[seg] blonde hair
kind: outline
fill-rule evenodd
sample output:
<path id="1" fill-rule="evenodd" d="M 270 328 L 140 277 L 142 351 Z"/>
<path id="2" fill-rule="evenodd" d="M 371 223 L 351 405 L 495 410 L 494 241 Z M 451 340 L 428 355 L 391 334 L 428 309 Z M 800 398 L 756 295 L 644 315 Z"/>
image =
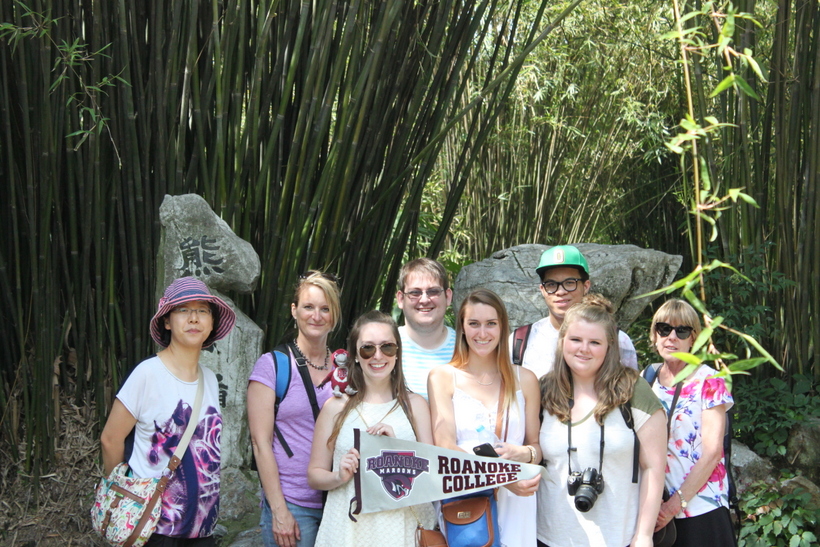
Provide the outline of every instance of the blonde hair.
<path id="1" fill-rule="evenodd" d="M 472 292 L 463 300 L 459 309 L 456 325 L 456 339 L 453 357 L 450 364 L 455 367 L 462 370 L 466 368 L 469 360 L 470 349 L 464 333 L 464 323 L 466 316 L 466 309 L 468 305 L 483 304 L 490 306 L 497 312 L 500 325 L 500 338 L 496 353 L 496 357 L 498 368 L 504 383 L 504 391 L 501 395 L 502 399 L 502 408 L 507 409 L 515 399 L 516 387 L 516 379 L 512 369 L 513 365 L 510 359 L 509 340 L 509 320 L 505 305 L 497 294 L 487 289 L 477 289 Z"/>
<path id="2" fill-rule="evenodd" d="M 327 301 L 330 312 L 332 325 L 330 330 L 335 330 L 341 323 L 340 291 L 335 276 L 316 270 L 310 270 L 301 276 L 294 287 L 292 303 L 297 306 L 303 290 L 310 286 L 314 286 L 322 290 Z"/>
<path id="3" fill-rule="evenodd" d="M 367 325 L 373 323 L 381 323 L 389 326 L 398 347 L 396 355 L 396 361 L 390 377 L 392 394 L 396 400 L 396 405 L 401 407 L 408 419 L 415 434 L 415 428 L 408 390 L 402 368 L 402 347 L 400 334 L 396 323 L 389 315 L 377 310 L 373 310 L 364 314 L 357 319 L 349 335 L 347 349 L 349 353 L 348 372 L 349 386 L 357 392 L 349 396 L 342 410 L 336 417 L 332 431 L 327 443 L 328 447 L 335 441 L 347 417 L 357 406 L 363 402 L 367 389 L 363 371 L 361 365 L 358 361 L 358 343 L 362 329 Z"/>
<path id="4" fill-rule="evenodd" d="M 661 322 L 676 326 L 688 326 L 692 328 L 692 338 L 693 342 L 699 335 L 702 330 L 700 317 L 695 309 L 688 303 L 680 299 L 670 299 L 658 308 L 653 317 L 650 329 L 650 338 L 653 348 L 657 353 L 656 343 L 658 335 L 655 329 L 657 323 Z"/>
<path id="5" fill-rule="evenodd" d="M 579 304 L 569 309 L 559 332 L 559 341 L 555 358 L 555 365 L 552 371 L 541 379 L 542 405 L 545 410 L 563 422 L 569 421 L 571 414 L 570 401 L 573 397 L 572 374 L 563 354 L 564 338 L 569 327 L 580 321 L 602 326 L 607 340 L 607 351 L 602 364 L 596 375 L 594 386 L 598 400 L 594 410 L 595 420 L 602 425 L 606 415 L 619 406 L 627 402 L 632 396 L 637 375 L 636 371 L 621 364 L 618 337 L 618 326 L 613 316 L 611 303 L 599 294 L 591 293 Z"/>

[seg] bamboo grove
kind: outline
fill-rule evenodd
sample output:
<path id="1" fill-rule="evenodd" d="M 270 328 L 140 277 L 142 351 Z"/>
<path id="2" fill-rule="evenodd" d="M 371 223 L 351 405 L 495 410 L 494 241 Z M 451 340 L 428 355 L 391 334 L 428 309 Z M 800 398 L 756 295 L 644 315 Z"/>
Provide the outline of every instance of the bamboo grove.
<path id="1" fill-rule="evenodd" d="M 691 84 L 701 177 L 712 195 L 738 188 L 753 197 L 759 207 L 741 202 L 733 206 L 704 206 L 715 222 L 715 239 L 699 253 L 695 228 L 692 162 L 682 164 L 665 144 L 684 128 L 676 127 L 686 113 L 686 90 L 676 38 L 662 36 L 675 30 L 672 3 L 624 3 L 601 1 L 582 4 L 562 30 L 541 44 L 525 68 L 491 139 L 482 148 L 451 232 L 453 254 L 474 259 L 519 243 L 583 241 L 635 244 L 685 256 L 683 271 L 692 271 L 705 254 L 733 264 L 755 283 L 749 284 L 734 275 L 715 275 L 707 284 L 707 300 L 757 337 L 790 374 L 802 373 L 820 380 L 820 195 L 820 4 L 813 0 L 741 0 L 734 2 L 680 2 Z M 745 52 L 760 64 L 760 76 L 745 56 Z M 707 133 L 708 119 L 716 119 L 721 125 Z M 487 237 L 469 237 L 481 225 Z M 776 374 L 773 368 L 761 367 L 760 374 Z M 446 147 L 440 159 L 444 164 L 451 152 Z M 704 240 L 711 238 L 711 226 L 706 225 Z M 453 135 L 447 144 L 461 142 Z"/>
<path id="2" fill-rule="evenodd" d="M 61 392 L 80 405 L 94 402 L 102 418 L 125 369 L 151 351 L 146 325 L 155 301 L 155 257 L 159 239 L 158 208 L 165 194 L 199 193 L 239 236 L 251 242 L 261 257 L 263 272 L 257 292 L 235 300 L 265 331 L 270 345 L 285 331 L 290 289 L 298 273 L 314 266 L 341 274 L 345 323 L 366 308 L 391 305 L 398 268 L 414 244 L 422 189 L 433 168 L 447 129 L 459 123 L 467 127 L 444 201 L 454 211 L 472 158 L 485 139 L 523 60 L 522 50 L 544 36 L 546 0 L 539 3 L 526 31 L 521 32 L 519 3 L 506 1 L 350 1 L 230 0 L 226 2 L 4 1 L 0 4 L 0 169 L 1 174 L 0 322 L 2 437 L 13 458 L 25 457 L 25 470 L 37 478 L 54 465 Z M 549 14 L 553 24 L 571 12 L 571 4 Z M 478 64 L 486 71 L 482 80 L 472 78 Z"/>
<path id="3" fill-rule="evenodd" d="M 690 264 L 699 263 L 691 225 L 690 166 L 680 164 L 665 146 L 685 112 L 684 85 L 674 43 L 657 38 L 672 27 L 671 3 L 531 0 L 438 1 L 230 0 L 219 2 L 28 1 L 0 0 L 0 330 L 0 444 L 36 478 L 54 467 L 61 395 L 78 405 L 95 404 L 101 419 L 124 370 L 151 351 L 146 325 L 155 301 L 155 257 L 159 241 L 158 208 L 165 194 L 200 193 L 240 237 L 252 243 L 263 261 L 260 287 L 250 296 L 227 295 L 265 331 L 271 346 L 286 329 L 291 286 L 299 272 L 316 267 L 340 273 L 345 324 L 367 307 L 391 308 L 398 269 L 408 255 L 454 253 L 472 262 L 514 243 L 629 242 L 680 255 L 690 245 Z M 745 250 L 760 248 L 765 272 L 782 272 L 792 283 L 781 291 L 726 294 L 726 307 L 748 306 L 769 322 L 762 341 L 789 371 L 820 375 L 820 249 L 817 182 L 820 171 L 820 5 L 814 0 L 740 0 L 737 4 L 687 3 L 688 28 L 708 44 L 727 34 L 735 51 L 747 50 L 766 68 L 763 80 L 737 58 L 725 59 L 714 49 L 692 47 L 691 63 L 697 122 L 713 116 L 726 124 L 699 143 L 711 189 L 743 188 L 761 207 L 741 205 L 724 211 L 711 252 L 743 269 L 754 261 Z M 711 97 L 728 64 L 752 86 L 752 96 L 736 85 Z M 751 13 L 760 25 L 738 16 L 727 32 L 725 13 Z"/>

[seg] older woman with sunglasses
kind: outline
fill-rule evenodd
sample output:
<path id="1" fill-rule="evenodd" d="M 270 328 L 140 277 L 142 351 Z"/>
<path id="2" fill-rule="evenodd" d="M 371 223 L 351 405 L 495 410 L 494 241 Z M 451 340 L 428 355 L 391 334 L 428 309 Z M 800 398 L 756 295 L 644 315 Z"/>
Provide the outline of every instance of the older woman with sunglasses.
<path id="1" fill-rule="evenodd" d="M 679 383 L 675 383 L 675 377 L 688 365 L 673 354 L 690 352 L 695 340 L 702 330 L 698 314 L 689 304 L 674 298 L 663 304 L 654 315 L 649 339 L 664 362 L 652 365 L 655 372 L 652 387 L 667 412 L 669 433 L 667 459 L 666 484 L 671 494 L 669 500 L 663 503 L 656 524 L 656 531 L 666 525 L 672 518 L 676 519 L 677 539 L 674 545 L 688 547 L 707 545 L 718 547 L 737 545 L 728 508 L 728 485 L 723 447 L 727 411 L 734 403 L 723 378 L 714 378 L 715 370 L 702 364 Z"/>
<path id="2" fill-rule="evenodd" d="M 376 545 L 380 547 L 402 547 L 415 544 L 415 531 L 418 524 L 430 529 L 436 520 L 432 503 L 360 515 L 355 523 L 348 518 L 349 502 L 354 495 L 353 475 L 359 466 L 359 453 L 354 447 L 354 427 L 373 435 L 380 435 L 432 444 L 433 440 L 428 403 L 419 395 L 408 391 L 402 370 L 400 334 L 395 322 L 387 314 L 372 310 L 360 317 L 353 326 L 348 339 L 348 352 L 355 357 L 349 368 L 349 386 L 356 390 L 355 394 L 329 400 L 322 410 L 317 421 L 307 479 L 312 488 L 329 491 L 325 510 L 315 546 L 335 546 Z"/>

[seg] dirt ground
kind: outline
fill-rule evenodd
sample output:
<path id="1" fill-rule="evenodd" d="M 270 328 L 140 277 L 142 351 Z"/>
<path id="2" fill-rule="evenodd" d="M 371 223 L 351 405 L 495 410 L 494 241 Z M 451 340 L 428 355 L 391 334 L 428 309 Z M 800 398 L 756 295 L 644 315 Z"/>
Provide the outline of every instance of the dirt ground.
<path id="1" fill-rule="evenodd" d="M 59 436 L 55 441 L 55 450 L 57 465 L 53 473 L 41 477 L 40 484 L 36 492 L 25 471 L 24 461 L 17 460 L 6 451 L 0 450 L 0 545 L 14 547 L 27 546 L 93 546 L 104 545 L 96 537 L 90 526 L 90 509 L 96 482 L 102 471 L 99 461 L 99 440 L 96 428 L 96 413 L 93 407 L 78 408 L 64 399 L 61 410 L 61 424 Z M 25 455 L 24 446 L 19 446 L 19 455 Z"/>

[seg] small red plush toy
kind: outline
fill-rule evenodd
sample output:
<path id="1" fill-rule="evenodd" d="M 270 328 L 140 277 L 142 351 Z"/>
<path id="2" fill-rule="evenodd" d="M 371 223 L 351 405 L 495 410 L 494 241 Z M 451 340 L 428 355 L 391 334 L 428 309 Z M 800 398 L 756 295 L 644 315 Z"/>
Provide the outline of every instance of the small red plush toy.
<path id="1" fill-rule="evenodd" d="M 332 353 L 333 368 L 323 383 L 323 384 L 330 380 L 332 389 L 333 395 L 340 398 L 343 394 L 352 395 L 357 392 L 349 386 L 349 380 L 347 362 L 349 356 L 347 351 L 343 349 L 338 349 Z"/>

